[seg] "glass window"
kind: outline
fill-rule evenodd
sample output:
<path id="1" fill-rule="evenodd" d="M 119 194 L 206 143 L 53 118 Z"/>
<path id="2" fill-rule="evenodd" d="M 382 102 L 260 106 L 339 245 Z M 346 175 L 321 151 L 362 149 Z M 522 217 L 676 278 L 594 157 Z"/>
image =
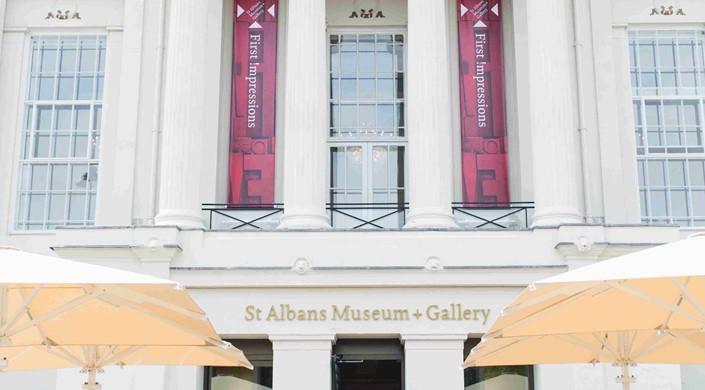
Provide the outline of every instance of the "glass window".
<path id="1" fill-rule="evenodd" d="M 207 367 L 205 378 L 205 390 L 271 390 L 273 377 L 273 358 L 272 345 L 269 340 L 229 340 L 234 346 L 242 351 L 254 367 L 252 370 L 241 367 Z"/>
<path id="2" fill-rule="evenodd" d="M 404 34 L 331 34 L 329 42 L 331 59 L 330 64 L 330 81 L 329 186 L 330 217 L 333 227 L 343 229 L 397 229 L 403 227 L 405 219 L 406 185 L 405 163 L 406 157 L 404 94 L 405 46 Z"/>
<path id="3" fill-rule="evenodd" d="M 705 103 L 705 65 L 702 55 L 705 45 L 705 31 L 634 31 L 629 34 L 635 131 L 638 161 L 639 187 L 642 219 L 643 223 L 674 223 L 683 226 L 705 226 L 705 212 L 701 196 L 705 191 L 705 179 L 703 168 L 705 161 L 705 145 L 703 139 L 703 130 Z"/>
<path id="4" fill-rule="evenodd" d="M 492 366 L 490 367 L 470 367 L 464 369 L 465 390 L 471 390 L 497 389 L 508 390 L 534 390 L 533 366 Z M 479 343 L 480 339 L 470 339 L 465 343 L 464 356 L 468 356 L 472 348 Z"/>
<path id="5" fill-rule="evenodd" d="M 63 225 L 85 226 L 94 224 L 97 188 L 102 106 L 102 87 L 105 71 L 106 36 L 34 36 L 32 40 L 29 78 L 24 103 L 24 118 L 21 131 L 20 169 L 15 226 L 16 230 L 44 230 Z"/>

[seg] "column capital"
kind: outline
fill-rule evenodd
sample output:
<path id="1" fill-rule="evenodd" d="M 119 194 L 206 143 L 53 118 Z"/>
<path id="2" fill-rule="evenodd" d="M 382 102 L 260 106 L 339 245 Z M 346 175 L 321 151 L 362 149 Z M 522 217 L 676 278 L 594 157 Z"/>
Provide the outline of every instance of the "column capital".
<path id="1" fill-rule="evenodd" d="M 301 333 L 273 334 L 269 334 L 269 339 L 273 344 L 273 350 L 330 350 L 337 339 L 335 333 Z"/>
<path id="2" fill-rule="evenodd" d="M 400 338 L 406 350 L 463 350 L 464 344 L 468 338 L 468 333 L 450 333 L 446 334 L 434 333 L 406 333 L 401 334 Z"/>

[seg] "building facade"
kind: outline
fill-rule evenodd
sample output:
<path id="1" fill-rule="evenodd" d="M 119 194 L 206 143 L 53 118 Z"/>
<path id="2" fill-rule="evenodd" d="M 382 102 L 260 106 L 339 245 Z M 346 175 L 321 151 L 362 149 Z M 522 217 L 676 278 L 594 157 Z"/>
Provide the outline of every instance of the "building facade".
<path id="1" fill-rule="evenodd" d="M 223 337 L 244 350 L 255 366 L 253 371 L 212 367 L 108 367 L 100 379 L 106 389 L 230 390 L 250 388 L 283 390 L 404 389 L 616 389 L 616 370 L 610 366 L 556 365 L 459 370 L 462 360 L 507 304 L 531 282 L 587 264 L 683 238 L 705 227 L 705 3 L 699 0 L 661 2 L 645 0 L 0 0 L 0 244 L 174 279 L 187 287 Z M 642 365 L 635 368 L 638 389 L 696 389 L 705 385 L 705 371 L 697 366 Z M 73 389 L 84 380 L 78 369 L 0 374 L 0 389 Z"/>

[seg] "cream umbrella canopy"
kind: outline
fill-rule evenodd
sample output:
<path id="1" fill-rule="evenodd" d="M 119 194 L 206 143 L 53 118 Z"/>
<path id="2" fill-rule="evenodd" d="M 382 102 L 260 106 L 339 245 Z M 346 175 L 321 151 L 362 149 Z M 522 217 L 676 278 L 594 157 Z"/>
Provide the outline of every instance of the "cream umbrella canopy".
<path id="1" fill-rule="evenodd" d="M 95 382 L 95 375 L 108 365 L 186 365 L 251 366 L 240 350 L 220 339 L 204 313 L 187 293 L 175 282 L 139 274 L 0 247 L 0 371 L 78 367 L 88 373 L 90 381 L 83 387 L 89 389 L 101 388 Z"/>
<path id="2" fill-rule="evenodd" d="M 584 267 L 534 283 L 509 305 L 465 362 L 464 366 L 484 366 L 512 364 L 587 363 L 612 363 L 622 368 L 622 375 L 618 379 L 626 390 L 634 379 L 628 373 L 629 366 L 639 363 L 660 363 L 705 364 L 705 240 L 705 235 L 699 234 L 683 240 Z"/>

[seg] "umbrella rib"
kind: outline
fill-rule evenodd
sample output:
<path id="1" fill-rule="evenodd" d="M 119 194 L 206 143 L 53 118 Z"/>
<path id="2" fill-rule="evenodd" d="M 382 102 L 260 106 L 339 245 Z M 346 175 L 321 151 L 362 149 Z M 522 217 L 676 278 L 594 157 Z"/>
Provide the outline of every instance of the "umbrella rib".
<path id="1" fill-rule="evenodd" d="M 555 303 L 543 309 L 525 317 L 515 322 L 510 324 L 503 328 L 491 333 L 489 333 L 483 337 L 484 340 L 491 339 L 503 334 L 534 319 L 545 315 L 589 293 L 593 289 L 588 289 L 580 292 L 561 301 Z"/>
<path id="2" fill-rule="evenodd" d="M 118 346 L 109 346 L 108 350 L 104 353 L 100 361 L 98 361 L 96 365 L 101 367 L 103 366 L 105 361 L 114 353 L 117 347 Z"/>
<path id="3" fill-rule="evenodd" d="M 632 357 L 635 361 L 640 358 L 644 354 L 648 352 L 653 352 L 657 350 L 667 346 L 673 343 L 679 339 L 670 331 L 667 333 L 673 337 L 660 343 L 661 344 L 653 343 L 657 345 L 649 349 L 650 345 L 646 344 Z M 688 336 L 696 333 L 700 331 L 691 331 L 693 332 L 688 332 Z"/>
<path id="4" fill-rule="evenodd" d="M 254 368 L 251 364 L 240 350 L 236 348 L 232 347 L 231 347 L 226 350 L 224 350 L 220 348 L 213 348 L 209 349 L 209 352 L 211 352 L 225 358 L 232 358 L 226 353 L 224 353 L 228 350 L 236 350 L 240 358 L 242 358 L 237 361 L 240 363 L 244 366 L 250 369 Z"/>
<path id="5" fill-rule="evenodd" d="M 671 280 L 676 287 L 680 290 L 683 298 L 684 298 L 699 311 L 701 315 L 705 316 L 705 310 L 694 298 L 687 289 L 687 286 L 681 283 L 677 279 L 673 278 Z"/>
<path id="6" fill-rule="evenodd" d="M 12 336 L 20 332 L 57 316 L 78 306 L 105 294 L 105 291 L 95 291 L 86 294 L 54 309 L 50 311 L 38 318 L 22 324 L 22 325 L 16 328 L 12 328 L 9 334 L 7 334 L 8 337 Z"/>
<path id="7" fill-rule="evenodd" d="M 606 283 L 614 288 L 636 297 L 652 303 L 670 310 L 701 324 L 705 324 L 705 319 L 699 318 L 692 313 L 680 307 L 667 302 L 665 302 L 651 295 L 636 288 L 626 286 L 616 282 L 609 281 Z"/>
<path id="8" fill-rule="evenodd" d="M 592 333 L 593 337 L 600 343 L 602 347 L 608 351 L 615 359 L 618 359 L 618 355 L 606 341 L 606 337 L 604 338 L 600 337 L 597 333 Z"/>
<path id="9" fill-rule="evenodd" d="M 534 305 L 555 297 L 555 296 L 563 294 L 569 295 L 584 291 L 586 290 L 585 286 L 576 287 L 573 283 L 556 290 L 526 301 L 514 306 L 510 306 L 505 308 L 502 312 L 502 316 L 505 316 L 515 312 Z M 589 286 L 587 289 L 588 290 L 593 286 Z"/>
<path id="10" fill-rule="evenodd" d="M 26 314 L 30 321 L 34 319 L 34 318 L 28 305 L 33 300 L 35 295 L 41 290 L 42 285 L 38 285 L 33 292 L 31 297 L 27 298 L 21 288 L 18 288 L 18 292 L 21 297 L 25 299 L 25 303 L 24 307 L 19 309 L 16 313 L 17 317 L 13 319 L 12 324 L 8 325 L 10 326 L 19 318 L 19 314 L 22 309 L 26 309 Z M 45 333 L 38 323 L 36 326 L 37 331 L 42 339 L 44 343 L 49 348 L 52 344 L 47 337 Z M 5 330 L 3 328 L 3 333 Z"/>
<path id="11" fill-rule="evenodd" d="M 211 338 L 176 322 L 170 320 L 148 310 L 128 300 L 124 300 L 123 304 L 128 307 L 134 310 L 171 326 L 181 331 L 200 339 L 205 342 L 212 345 L 223 348 L 226 348 L 229 344 Z M 115 297 L 119 299 L 121 297 Z"/>
<path id="12" fill-rule="evenodd" d="M 463 364 L 462 368 L 463 367 L 468 367 L 472 365 L 476 365 L 479 361 L 488 359 L 490 357 L 515 344 L 530 338 L 531 337 L 517 337 L 510 343 L 481 356 L 475 359 L 473 359 L 474 363 L 472 364 Z"/>
<path id="13" fill-rule="evenodd" d="M 124 288 L 116 286 L 111 286 L 106 288 L 107 291 L 112 294 L 132 301 L 136 303 L 148 302 L 169 310 L 194 318 L 200 320 L 206 320 L 207 316 L 203 313 L 196 312 L 183 307 L 178 306 L 150 296 Z"/>
<path id="14" fill-rule="evenodd" d="M 33 349 L 33 346 L 27 346 L 19 352 L 14 354 L 13 356 L 8 359 L 8 365 L 14 361 L 18 359 L 23 355 L 32 349 Z M 0 373 L 2 370 L 3 369 L 0 369 Z"/>
<path id="15" fill-rule="evenodd" d="M 631 356 L 632 351 L 636 341 L 637 336 L 639 332 L 638 331 L 634 331 L 633 337 L 632 337 L 630 342 L 629 343 L 627 351 L 627 356 Z"/>
<path id="16" fill-rule="evenodd" d="M 122 351 L 112 356 L 106 355 L 104 359 L 98 365 L 101 367 L 107 366 L 116 363 L 126 356 L 128 356 L 138 351 L 144 347 L 142 346 L 129 346 Z"/>
<path id="17" fill-rule="evenodd" d="M 680 333 L 676 332 L 672 332 L 673 336 L 683 341 L 705 354 L 705 348 L 692 341 L 689 337 L 681 335 Z"/>
<path id="18" fill-rule="evenodd" d="M 586 342 L 571 334 L 566 334 L 564 335 L 557 335 L 557 339 L 558 338 L 568 343 L 570 343 L 582 348 L 589 350 L 595 354 L 595 360 L 599 360 L 599 356 L 602 355 L 604 350 L 595 347 Z M 608 350 L 608 352 L 612 352 Z"/>
<path id="19" fill-rule="evenodd" d="M 72 354 L 67 350 L 62 347 L 56 346 L 53 348 L 45 347 L 44 349 L 49 353 L 55 356 L 78 366 L 81 367 L 85 366 L 86 362 L 84 362 L 78 357 Z"/>
<path id="20" fill-rule="evenodd" d="M 11 327 L 19 318 L 21 314 L 26 308 L 26 312 L 29 316 L 29 305 L 36 296 L 41 290 L 43 288 L 43 284 L 38 284 L 30 295 L 29 297 L 25 297 L 23 291 L 19 285 L 16 286 L 20 295 L 21 295 L 24 300 L 23 304 L 19 307 L 6 323 L 0 329 L 0 334 L 4 334 L 10 326 Z"/>

